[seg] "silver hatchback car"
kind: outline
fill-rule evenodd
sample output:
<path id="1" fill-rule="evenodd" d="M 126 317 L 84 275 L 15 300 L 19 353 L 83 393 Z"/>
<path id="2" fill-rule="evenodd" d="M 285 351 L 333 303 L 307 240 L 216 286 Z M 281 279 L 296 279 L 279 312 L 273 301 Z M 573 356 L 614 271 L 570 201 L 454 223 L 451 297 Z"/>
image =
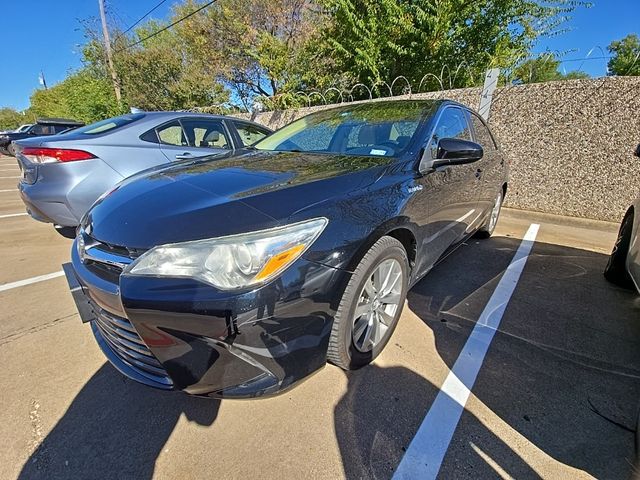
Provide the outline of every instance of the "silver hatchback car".
<path id="1" fill-rule="evenodd" d="M 254 143 L 271 133 L 269 129 L 254 123 L 230 117 L 183 112 L 143 112 L 128 114 L 98 122 L 61 135 L 17 141 L 16 157 L 23 174 L 18 188 L 28 212 L 34 219 L 54 224 L 62 234 L 69 235 L 79 223 L 82 216 L 100 196 L 125 178 L 146 169 L 174 161 L 237 150 Z"/>

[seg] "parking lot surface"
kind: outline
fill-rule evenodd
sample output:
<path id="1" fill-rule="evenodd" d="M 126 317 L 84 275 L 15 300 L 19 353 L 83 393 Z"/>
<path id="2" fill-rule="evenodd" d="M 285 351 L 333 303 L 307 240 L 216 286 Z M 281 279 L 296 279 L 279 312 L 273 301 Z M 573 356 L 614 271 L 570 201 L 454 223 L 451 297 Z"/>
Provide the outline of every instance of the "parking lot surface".
<path id="1" fill-rule="evenodd" d="M 87 325 L 81 324 L 63 276 L 21 285 L 13 283 L 57 272 L 68 258 L 71 241 L 25 215 L 16 188 L 18 170 L 13 159 L 0 156 L 0 367 L 1 478 L 350 478 L 391 478 L 427 415 L 501 279 L 532 224 L 540 225 L 538 233 L 450 441 L 427 431 L 428 442 L 444 442 L 446 452 L 439 468 L 439 478 L 627 478 L 632 468 L 635 412 L 640 398 L 640 304 L 637 294 L 609 285 L 601 275 L 616 236 L 617 225 L 505 209 L 494 237 L 488 240 L 471 239 L 454 252 L 411 290 L 397 329 L 383 354 L 370 366 L 348 374 L 331 365 L 279 397 L 246 401 L 218 401 L 153 390 L 124 378 L 105 361 Z"/>

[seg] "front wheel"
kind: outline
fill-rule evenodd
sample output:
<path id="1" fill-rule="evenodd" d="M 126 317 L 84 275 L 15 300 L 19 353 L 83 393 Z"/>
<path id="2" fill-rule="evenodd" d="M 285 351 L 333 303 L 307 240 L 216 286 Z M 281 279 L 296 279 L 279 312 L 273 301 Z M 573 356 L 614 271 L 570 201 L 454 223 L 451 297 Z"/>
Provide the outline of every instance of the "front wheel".
<path id="1" fill-rule="evenodd" d="M 356 268 L 344 292 L 335 317 L 328 350 L 328 361 L 346 370 L 357 369 L 373 361 L 386 346 L 398 322 L 407 294 L 409 274 L 409 265 L 406 252 L 402 244 L 394 238 L 386 236 L 379 239 L 366 254 Z"/>

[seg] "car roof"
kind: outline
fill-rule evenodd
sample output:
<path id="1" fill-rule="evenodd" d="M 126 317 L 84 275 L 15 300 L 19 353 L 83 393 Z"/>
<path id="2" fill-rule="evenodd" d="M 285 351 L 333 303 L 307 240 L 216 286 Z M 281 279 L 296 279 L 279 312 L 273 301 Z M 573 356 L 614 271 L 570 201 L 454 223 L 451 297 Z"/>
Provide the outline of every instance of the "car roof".
<path id="1" fill-rule="evenodd" d="M 242 118 L 229 115 L 216 114 L 212 114 L 200 112 L 182 111 L 139 111 L 138 113 L 144 114 L 147 118 L 147 120 L 169 120 L 178 117 L 204 117 L 222 120 L 225 119 L 237 121 L 255 125 L 270 130 L 274 130 L 262 124 L 258 123 Z"/>
<path id="2" fill-rule="evenodd" d="M 52 125 L 56 125 L 83 126 L 84 123 L 73 120 L 61 118 L 39 118 L 36 123 L 39 124 Z"/>

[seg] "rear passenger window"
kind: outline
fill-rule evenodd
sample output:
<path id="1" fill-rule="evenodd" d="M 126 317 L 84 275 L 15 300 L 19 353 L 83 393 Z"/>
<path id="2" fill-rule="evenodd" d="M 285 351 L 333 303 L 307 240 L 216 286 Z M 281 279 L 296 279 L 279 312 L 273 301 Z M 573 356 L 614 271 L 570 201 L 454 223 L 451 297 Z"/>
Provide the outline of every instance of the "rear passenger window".
<path id="1" fill-rule="evenodd" d="M 188 146 L 188 143 L 186 137 L 180 124 L 177 120 L 164 125 L 156 129 L 157 134 L 160 142 L 165 144 L 179 146 Z"/>
<path id="2" fill-rule="evenodd" d="M 496 150 L 496 145 L 492 136 L 489 130 L 479 117 L 476 114 L 472 113 L 470 114 L 472 121 L 475 135 L 477 143 L 481 145 L 485 151 L 492 150 Z"/>
<path id="3" fill-rule="evenodd" d="M 268 130 L 259 128 L 257 126 L 240 122 L 233 122 L 236 128 L 244 146 L 250 146 L 256 143 L 271 133 Z"/>
<path id="4" fill-rule="evenodd" d="M 207 148 L 229 149 L 233 148 L 228 138 L 224 127 L 221 121 L 204 118 L 198 118 L 194 119 L 187 119 L 181 120 L 190 145 L 194 147 Z"/>

